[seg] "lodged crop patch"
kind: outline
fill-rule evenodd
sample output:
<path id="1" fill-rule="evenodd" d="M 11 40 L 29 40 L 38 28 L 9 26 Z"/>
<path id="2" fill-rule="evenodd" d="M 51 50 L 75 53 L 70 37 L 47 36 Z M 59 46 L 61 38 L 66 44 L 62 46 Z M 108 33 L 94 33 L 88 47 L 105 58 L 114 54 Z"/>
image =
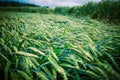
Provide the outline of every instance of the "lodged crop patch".
<path id="1" fill-rule="evenodd" d="M 120 60 L 119 56 L 120 44 L 120 37 L 118 34 L 120 33 L 119 26 L 115 25 L 106 25 L 95 20 L 93 20 L 88 17 L 82 17 L 79 19 L 73 18 L 73 17 L 49 14 L 29 13 L 9 12 L 1 12 L 0 15 L 0 78 L 7 80 L 61 80 L 114 80 L 119 80 L 120 78 L 119 74 L 120 72 L 120 64 L 118 60 Z"/>

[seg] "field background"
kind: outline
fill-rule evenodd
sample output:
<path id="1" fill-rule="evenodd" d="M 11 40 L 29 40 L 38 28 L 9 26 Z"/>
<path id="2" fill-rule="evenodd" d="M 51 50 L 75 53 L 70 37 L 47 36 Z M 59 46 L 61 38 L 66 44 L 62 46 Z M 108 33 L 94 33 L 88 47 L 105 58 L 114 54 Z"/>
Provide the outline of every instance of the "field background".
<path id="1" fill-rule="evenodd" d="M 120 57 L 120 22 L 119 24 L 120 18 L 119 14 L 120 12 L 120 2 L 116 0 L 117 1 L 110 1 L 106 0 L 98 3 L 91 2 L 82 6 L 70 7 L 56 7 L 54 10 L 46 6 L 43 7 L 30 4 L 17 3 L 11 2 L 13 3 L 0 3 L 0 78 L 3 80 L 97 80 L 120 80 L 120 61 L 119 63 Z"/>

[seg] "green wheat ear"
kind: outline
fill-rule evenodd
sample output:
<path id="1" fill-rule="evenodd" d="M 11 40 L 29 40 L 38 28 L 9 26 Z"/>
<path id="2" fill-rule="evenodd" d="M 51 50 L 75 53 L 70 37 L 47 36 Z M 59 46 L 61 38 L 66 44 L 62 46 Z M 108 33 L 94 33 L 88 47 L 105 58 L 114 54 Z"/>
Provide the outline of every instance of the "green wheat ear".
<path id="1" fill-rule="evenodd" d="M 16 71 L 19 72 L 17 73 L 21 75 L 21 77 L 22 77 L 26 80 L 33 80 L 30 76 L 23 71 L 18 71 L 20 70 Z"/>
<path id="2" fill-rule="evenodd" d="M 16 54 L 23 56 L 36 58 L 39 58 L 37 55 L 25 52 L 21 51 L 17 52 Z"/>
<path id="3" fill-rule="evenodd" d="M 42 80 L 49 80 L 43 72 L 42 71 L 40 72 L 36 72 L 37 76 Z"/>
<path id="4" fill-rule="evenodd" d="M 38 49 L 33 47 L 29 47 L 29 49 L 33 50 L 35 52 L 39 53 L 39 54 L 44 56 L 47 55 Z"/>

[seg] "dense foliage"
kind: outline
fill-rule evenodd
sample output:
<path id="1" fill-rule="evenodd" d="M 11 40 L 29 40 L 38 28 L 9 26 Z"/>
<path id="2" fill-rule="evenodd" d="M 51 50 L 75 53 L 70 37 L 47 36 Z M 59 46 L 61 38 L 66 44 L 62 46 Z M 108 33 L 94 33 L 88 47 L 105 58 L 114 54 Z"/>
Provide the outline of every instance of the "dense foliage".
<path id="1" fill-rule="evenodd" d="M 46 14 L 54 13 L 54 10 L 47 7 L 0 7 L 0 11 L 8 11 L 21 12 L 33 13 L 37 13 Z"/>
<path id="2" fill-rule="evenodd" d="M 7 7 L 5 6 L 13 7 L 17 7 L 20 6 L 18 7 L 29 6 L 34 7 L 38 7 L 40 6 L 28 3 L 24 3 L 12 1 L 6 1 L 8 0 L 4 1 L 0 1 L 0 6 Z"/>
<path id="3" fill-rule="evenodd" d="M 98 19 L 101 20 L 99 19 L 103 20 L 103 19 L 109 22 L 115 22 L 119 23 L 120 21 L 120 15 L 119 17 L 120 11 L 120 1 L 118 0 L 104 0 L 98 3 L 90 2 L 82 6 L 76 6 L 71 8 L 67 7 L 57 7 L 56 6 L 55 11 L 57 11 L 57 13 L 61 14 L 65 14 L 72 15 L 78 17 L 85 16 L 89 16 L 94 19 Z"/>
<path id="4" fill-rule="evenodd" d="M 10 2 L 6 1 L 8 2 L 0 2 L 0 11 L 9 11 L 22 12 L 34 13 L 38 13 L 47 14 L 54 13 L 54 10 L 49 8 L 48 6 L 40 6 L 32 4 L 26 3 L 14 2 Z"/>

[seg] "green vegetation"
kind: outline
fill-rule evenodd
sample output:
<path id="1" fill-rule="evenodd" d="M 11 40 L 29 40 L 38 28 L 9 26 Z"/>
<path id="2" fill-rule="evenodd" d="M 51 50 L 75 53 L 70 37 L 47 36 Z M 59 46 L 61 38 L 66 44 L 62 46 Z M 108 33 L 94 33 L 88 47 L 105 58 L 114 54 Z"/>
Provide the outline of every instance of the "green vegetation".
<path id="1" fill-rule="evenodd" d="M 36 7 L 41 7 L 33 4 L 25 3 L 18 2 L 10 1 L 5 0 L 7 1 L 0 1 L 0 6 L 4 6 L 2 7 L 6 6 L 13 7 L 19 7 L 17 6 L 22 7 L 24 6 L 29 7 L 27 6 Z"/>
<path id="2" fill-rule="evenodd" d="M 5 12 L 4 13 L 0 13 L 0 29 L 1 36 L 0 39 L 0 61 L 1 59 L 0 68 L 1 73 L 0 71 L 1 76 L 4 76 L 5 80 L 39 80 L 39 79 L 46 80 L 59 80 L 63 79 L 65 80 L 69 79 L 80 80 L 78 79 L 85 80 L 97 80 L 95 79 L 101 80 L 105 80 L 103 79 L 110 80 L 116 80 L 120 79 L 119 74 L 118 74 L 120 71 L 119 66 L 119 62 L 116 63 L 113 56 L 111 55 L 117 56 L 115 55 L 119 55 L 120 43 L 119 38 L 120 40 L 120 36 L 116 35 L 119 34 L 120 30 L 118 30 L 119 26 L 108 26 L 94 20 L 92 20 L 88 17 L 84 17 L 80 19 L 75 19 L 71 17 L 49 14 L 27 13 Z M 118 60 L 118 58 L 114 58 L 117 60 Z"/>
<path id="3" fill-rule="evenodd" d="M 46 7 L 27 7 L 23 6 L 25 7 L 21 7 L 17 6 L 19 7 L 0 7 L 0 11 L 8 11 L 21 12 L 34 13 L 47 14 L 54 13 L 54 10 Z"/>
<path id="4" fill-rule="evenodd" d="M 0 11 L 8 11 L 21 12 L 33 13 L 37 13 L 46 14 L 54 13 L 54 9 L 52 9 L 47 6 L 39 6 L 32 4 L 25 3 L 15 2 L 0 2 Z"/>
<path id="5" fill-rule="evenodd" d="M 69 7 L 56 7 L 55 10 L 47 7 L 42 7 L 27 5 L 28 6 L 23 5 L 15 6 L 0 7 L 0 79 L 5 80 L 120 80 L 120 42 L 120 37 L 119 14 L 118 16 L 119 11 L 118 9 L 111 9 L 111 7 L 106 11 L 105 5 L 109 5 L 107 0 L 99 3 L 89 3 L 83 6 Z M 117 26 L 116 24 L 103 23 L 90 18 L 105 20 L 109 19 L 111 16 L 113 21 L 117 22 Z M 119 6 L 118 3 L 112 2 L 112 7 Z M 101 10 L 105 10 L 104 16 Z M 114 10 L 118 11 L 114 14 Z M 113 17 L 110 13 L 113 13 Z"/>
<path id="6" fill-rule="evenodd" d="M 82 6 L 76 6 L 71 8 L 67 7 L 56 7 L 55 11 L 57 11 L 57 13 L 62 14 L 66 14 L 78 17 L 85 16 L 89 16 L 94 19 L 103 20 L 104 18 L 104 20 L 109 22 L 112 23 L 110 22 L 119 23 L 120 21 L 120 15 L 119 17 L 120 11 L 120 1 L 118 0 L 102 0 L 102 1 L 98 3 L 90 2 Z"/>
<path id="7" fill-rule="evenodd" d="M 88 2 L 88 3 L 82 6 L 66 7 L 59 6 L 54 9 L 52 9 L 47 6 L 40 6 L 32 4 L 25 3 L 13 2 L 0 2 L 0 11 L 11 11 L 24 12 L 37 13 L 48 14 L 52 13 L 64 15 L 68 15 L 73 16 L 79 18 L 77 17 L 87 16 L 91 17 L 93 19 L 101 20 L 102 22 L 102 20 L 106 21 L 110 23 L 119 23 L 120 21 L 120 15 L 119 17 L 120 11 L 120 1 L 118 0 L 102 0 L 101 2 L 97 3 L 92 2 Z"/>

